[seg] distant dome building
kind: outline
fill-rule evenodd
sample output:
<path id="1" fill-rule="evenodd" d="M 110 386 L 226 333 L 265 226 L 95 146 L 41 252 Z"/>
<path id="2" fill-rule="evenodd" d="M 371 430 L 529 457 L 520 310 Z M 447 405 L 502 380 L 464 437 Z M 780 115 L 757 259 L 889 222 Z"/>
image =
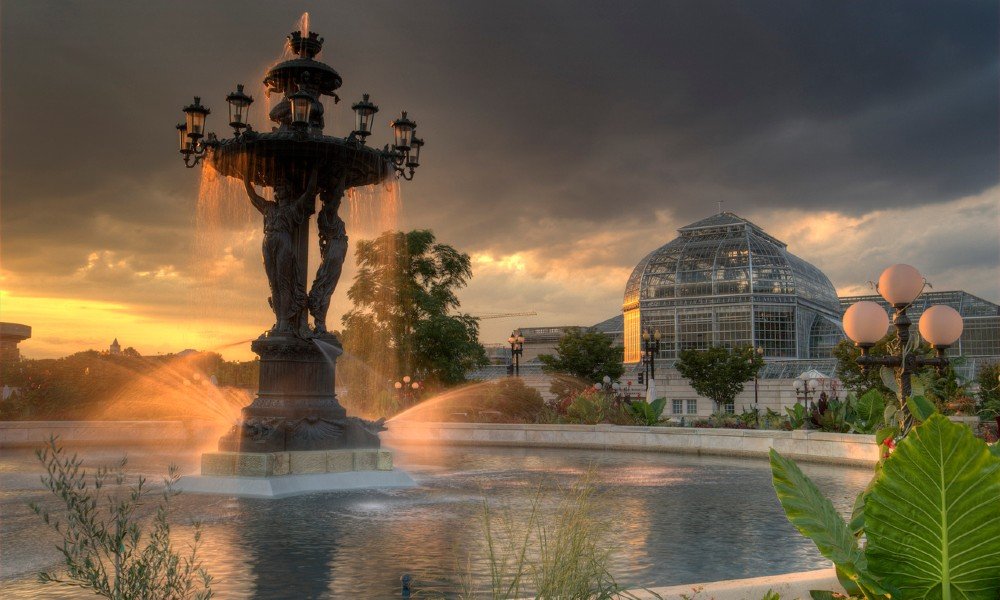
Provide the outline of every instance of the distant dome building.
<path id="1" fill-rule="evenodd" d="M 661 332 L 661 359 L 675 359 L 679 351 L 686 349 L 707 349 L 710 345 L 735 347 L 750 346 L 763 348 L 765 358 L 778 360 L 830 359 L 833 347 L 843 338 L 840 322 L 841 306 L 834 286 L 819 269 L 788 251 L 785 243 L 773 237 L 751 222 L 727 211 L 678 229 L 679 237 L 653 251 L 638 263 L 626 285 L 623 306 L 625 363 L 640 361 L 642 331 L 647 330 Z"/>

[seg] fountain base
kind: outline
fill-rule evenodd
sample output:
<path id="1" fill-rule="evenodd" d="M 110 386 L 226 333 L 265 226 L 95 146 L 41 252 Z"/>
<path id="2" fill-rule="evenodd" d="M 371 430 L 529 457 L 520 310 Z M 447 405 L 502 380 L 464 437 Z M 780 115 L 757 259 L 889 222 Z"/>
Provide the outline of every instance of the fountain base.
<path id="1" fill-rule="evenodd" d="M 219 450 L 227 452 L 262 453 L 297 451 L 348 449 L 378 449 L 380 444 L 377 434 L 382 428 L 380 423 L 373 423 L 354 417 L 349 417 L 335 396 L 335 356 L 324 355 L 313 339 L 304 339 L 291 333 L 269 332 L 252 342 L 251 348 L 260 358 L 260 371 L 257 396 L 251 404 L 243 409 L 241 421 L 219 440 Z M 340 350 L 340 341 L 331 333 L 314 338 L 332 348 Z"/>
<path id="2" fill-rule="evenodd" d="M 219 452 L 202 454 L 201 476 L 183 476 L 175 486 L 178 490 L 190 493 L 214 494 L 242 497 L 276 498 L 316 492 L 360 489 L 412 487 L 416 485 L 412 478 L 404 472 L 392 469 L 392 452 L 385 450 L 357 449 L 347 450 L 269 452 Z"/>

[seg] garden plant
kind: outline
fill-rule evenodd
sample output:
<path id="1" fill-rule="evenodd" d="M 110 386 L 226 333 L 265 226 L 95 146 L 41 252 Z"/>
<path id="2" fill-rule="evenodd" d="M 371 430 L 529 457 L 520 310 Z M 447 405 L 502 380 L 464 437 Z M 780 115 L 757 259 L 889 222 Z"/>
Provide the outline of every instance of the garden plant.
<path id="1" fill-rule="evenodd" d="M 90 474 L 83 467 L 83 461 L 75 455 L 70 456 L 52 437 L 47 446 L 36 453 L 46 470 L 41 480 L 63 506 L 56 512 L 34 502 L 29 506 L 63 539 L 59 547 L 66 573 L 39 572 L 39 582 L 82 588 L 98 596 L 114 600 L 208 599 L 212 597 L 211 576 L 203 566 L 198 556 L 201 535 L 200 524 L 194 523 L 194 536 L 185 553 L 177 549 L 170 539 L 169 502 L 178 493 L 171 487 L 178 477 L 175 467 L 171 467 L 154 514 L 148 526 L 141 510 L 153 493 L 141 475 L 134 484 L 122 489 L 126 482 L 125 457 L 113 468 L 100 467 Z"/>
<path id="2" fill-rule="evenodd" d="M 834 563 L 839 579 L 851 598 L 938 599 L 996 599 L 1000 590 L 1000 475 L 1000 449 L 975 438 L 968 427 L 948 421 L 927 399 L 917 395 L 908 399 L 909 411 L 920 423 L 897 442 L 898 430 L 880 433 L 880 442 L 886 446 L 885 457 L 877 463 L 873 480 L 858 497 L 849 524 L 794 463 L 772 449 L 770 458 L 774 488 L 790 522 L 816 545 L 820 552 Z M 812 591 L 812 598 L 834 598 L 833 591 Z"/>

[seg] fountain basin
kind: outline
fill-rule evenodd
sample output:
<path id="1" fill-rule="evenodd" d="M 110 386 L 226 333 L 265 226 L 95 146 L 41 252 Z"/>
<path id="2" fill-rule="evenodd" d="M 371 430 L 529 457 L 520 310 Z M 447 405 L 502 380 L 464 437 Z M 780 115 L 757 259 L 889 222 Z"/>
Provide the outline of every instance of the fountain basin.
<path id="1" fill-rule="evenodd" d="M 346 188 L 376 184 L 385 180 L 393 172 L 392 163 L 385 151 L 367 146 L 350 139 L 319 135 L 310 135 L 292 130 L 279 130 L 267 133 L 248 132 L 236 138 L 221 140 L 212 149 L 208 160 L 220 174 L 245 180 L 248 170 L 253 184 L 271 187 L 284 180 L 293 179 L 305 180 L 312 165 L 317 165 L 320 174 L 319 183 L 321 188 L 332 187 L 329 177 L 337 175 L 341 168 L 347 168 Z"/>

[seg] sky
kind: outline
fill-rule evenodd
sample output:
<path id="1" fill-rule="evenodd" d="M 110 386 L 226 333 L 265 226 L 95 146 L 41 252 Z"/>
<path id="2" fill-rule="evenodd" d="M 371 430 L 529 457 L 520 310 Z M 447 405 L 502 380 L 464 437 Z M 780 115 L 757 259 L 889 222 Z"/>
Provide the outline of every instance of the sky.
<path id="1" fill-rule="evenodd" d="M 724 209 L 752 220 L 826 273 L 840 293 L 860 293 L 887 266 L 901 261 L 916 266 L 937 290 L 960 289 L 1000 302 L 1000 196 L 998 136 L 998 6 L 996 2 L 658 1 L 620 3 L 576 1 L 279 2 L 267 1 L 166 2 L 2 0 L 0 9 L 0 319 L 32 325 L 34 338 L 21 344 L 23 355 L 40 359 L 108 345 L 113 337 L 147 355 L 193 347 L 248 358 L 247 343 L 270 325 L 257 223 L 236 191 L 225 197 L 236 216 L 212 229 L 199 216 L 200 169 L 184 169 L 177 153 L 175 125 L 195 94 L 213 109 L 207 128 L 227 135 L 225 95 L 242 82 L 256 99 L 250 120 L 265 128 L 262 76 L 305 11 L 326 42 L 320 57 L 343 76 L 340 105 L 327 104 L 326 134 L 346 135 L 354 124 L 349 105 L 367 91 L 380 108 L 371 144 L 389 142 L 388 120 L 407 109 L 426 144 L 416 178 L 400 185 L 399 229 L 425 228 L 472 257 L 474 276 L 459 297 L 470 314 L 534 311 L 536 316 L 482 321 L 482 342 L 502 342 L 514 326 L 593 324 L 619 313 L 626 279 L 641 257 L 674 238 L 679 227 Z M 348 220 L 352 241 L 377 234 L 378 197 L 361 199 Z M 355 269 L 348 264 L 331 309 L 332 324 L 349 308 L 345 293 Z"/>

